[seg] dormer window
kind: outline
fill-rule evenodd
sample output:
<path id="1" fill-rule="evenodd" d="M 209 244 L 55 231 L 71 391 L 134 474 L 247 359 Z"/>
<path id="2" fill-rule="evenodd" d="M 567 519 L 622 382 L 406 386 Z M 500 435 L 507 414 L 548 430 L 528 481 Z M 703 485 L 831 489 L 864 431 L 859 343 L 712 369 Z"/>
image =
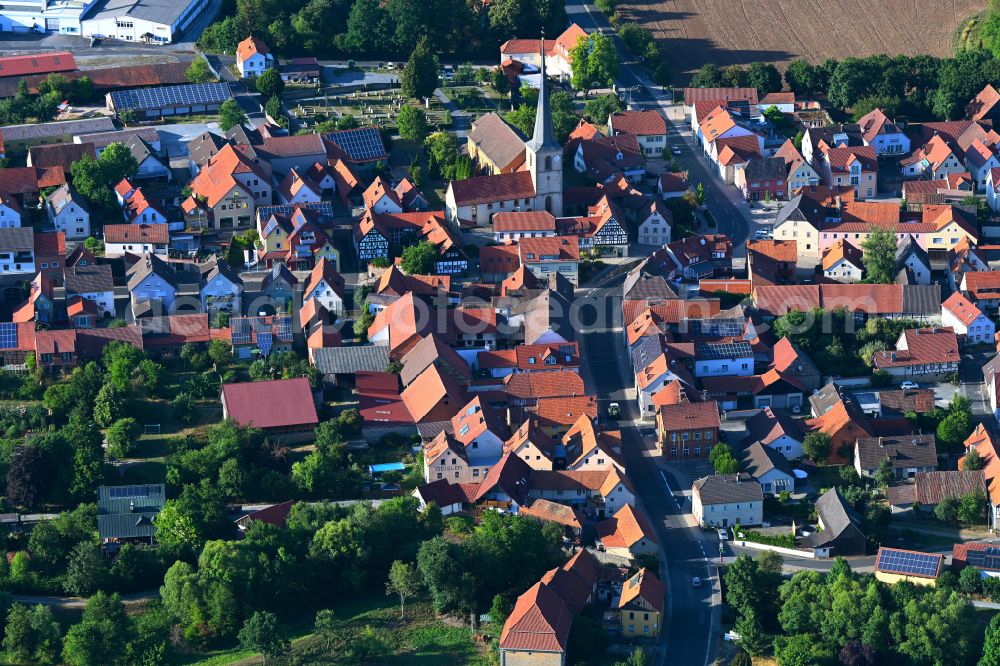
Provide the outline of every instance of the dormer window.
<path id="1" fill-rule="evenodd" d="M 535 362 L 535 358 L 533 357 L 529 357 L 528 359 L 528 363 L 530 364 L 534 364 Z"/>

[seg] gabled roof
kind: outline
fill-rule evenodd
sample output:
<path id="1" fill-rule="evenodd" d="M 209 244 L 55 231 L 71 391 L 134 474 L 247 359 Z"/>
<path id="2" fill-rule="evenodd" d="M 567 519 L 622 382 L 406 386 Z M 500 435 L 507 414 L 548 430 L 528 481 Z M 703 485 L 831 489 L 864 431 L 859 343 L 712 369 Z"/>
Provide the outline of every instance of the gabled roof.
<path id="1" fill-rule="evenodd" d="M 524 145 L 525 139 L 521 132 L 506 122 L 495 111 L 482 115 L 474 121 L 468 136 L 468 140 L 495 165 L 500 168 L 517 167 L 524 162 Z"/>
<path id="2" fill-rule="evenodd" d="M 585 394 L 584 382 L 582 378 L 576 371 L 567 369 L 547 372 L 528 372 L 514 373 L 504 378 L 504 389 L 509 397 L 524 400 L 534 400 L 539 398 L 560 397 L 571 397 Z"/>
<path id="3" fill-rule="evenodd" d="M 888 459 L 892 465 L 894 469 L 905 469 L 913 467 L 937 467 L 937 458 L 934 434 L 908 436 L 859 438 L 856 443 L 856 455 L 860 462 L 861 468 L 865 470 L 877 469 L 883 459 Z"/>
<path id="4" fill-rule="evenodd" d="M 36 53 L 25 55 L 19 55 L 0 58 L 0 77 L 21 77 L 32 74 L 43 74 L 61 72 L 69 72 L 76 69 L 76 65 L 73 54 L 67 50 L 48 53 Z"/>
<path id="5" fill-rule="evenodd" d="M 400 373 L 400 377 L 404 385 L 409 385 L 427 368 L 431 365 L 440 362 L 444 363 L 454 372 L 464 379 L 471 379 L 472 373 L 467 362 L 436 333 L 430 333 L 410 349 L 400 360 L 403 367 Z"/>
<path id="6" fill-rule="evenodd" d="M 298 378 L 226 384 L 222 385 L 222 394 L 228 416 L 241 425 L 251 425 L 257 428 L 277 428 L 289 426 L 299 426 L 314 425 L 318 423 L 318 418 L 312 392 L 307 379 L 303 377 Z"/>
<path id="7" fill-rule="evenodd" d="M 167 224 L 109 224 L 104 226 L 105 242 L 110 243 L 142 243 L 165 244 L 169 243 L 169 232 Z"/>
<path id="8" fill-rule="evenodd" d="M 307 299 L 313 290 L 323 281 L 342 299 L 344 298 L 345 279 L 335 270 L 334 263 L 323 256 L 316 263 L 305 283 L 302 297 Z"/>
<path id="9" fill-rule="evenodd" d="M 624 609 L 637 600 L 645 602 L 644 609 L 647 605 L 657 612 L 663 612 L 665 604 L 665 586 L 654 574 L 643 567 L 623 584 L 619 605 L 619 609 Z"/>
<path id="10" fill-rule="evenodd" d="M 843 260 L 860 269 L 864 269 L 864 265 L 862 261 L 863 252 L 847 241 L 839 238 L 823 255 L 822 264 L 824 270 L 829 270 Z"/>
<path id="11" fill-rule="evenodd" d="M 942 310 L 948 312 L 966 326 L 970 325 L 984 313 L 981 310 L 970 302 L 960 291 L 956 291 L 947 299 L 942 304 Z"/>
<path id="12" fill-rule="evenodd" d="M 817 499 L 815 506 L 816 513 L 823 526 L 823 530 L 813 534 L 814 545 L 821 545 L 834 541 L 849 528 L 853 528 L 859 532 L 858 525 L 861 521 L 860 517 L 847 503 L 841 495 L 837 487 L 833 487 Z"/>
<path id="13" fill-rule="evenodd" d="M 793 419 L 782 412 L 773 412 L 770 407 L 764 407 L 756 414 L 746 421 L 747 442 L 758 442 L 768 445 L 783 436 L 788 436 L 797 441 L 801 441 L 804 436 L 803 428 L 800 421 Z"/>
<path id="14" fill-rule="evenodd" d="M 972 448 L 976 449 L 985 464 L 982 470 L 987 481 L 988 493 L 991 503 L 995 506 L 1000 505 L 1000 458 L 997 454 L 996 440 L 991 432 L 980 422 L 964 443 L 966 451 Z M 964 462 L 964 457 L 959 460 L 959 468 L 962 469 Z"/>
<path id="15" fill-rule="evenodd" d="M 452 417 L 452 424 L 456 438 L 462 445 L 467 446 L 480 435 L 489 432 L 504 440 L 508 438 L 508 429 L 506 424 L 495 409 L 476 395 Z"/>
<path id="16" fill-rule="evenodd" d="M 971 119 L 975 121 L 981 120 L 992 112 L 1000 100 L 1000 93 L 992 85 L 987 84 L 968 105 L 966 109 L 966 115 Z"/>
<path id="17" fill-rule="evenodd" d="M 740 502 L 757 501 L 763 501 L 762 485 L 749 475 L 741 472 L 737 474 L 723 475 L 710 475 L 693 481 L 693 490 L 697 493 L 703 506 Z"/>
<path id="18" fill-rule="evenodd" d="M 719 428 L 721 423 L 717 401 L 707 400 L 702 402 L 690 402 L 658 406 L 659 421 L 666 432 L 675 431 Z"/>
<path id="19" fill-rule="evenodd" d="M 656 534 L 645 513 L 639 509 L 634 509 L 630 504 L 624 504 L 612 517 L 598 523 L 594 527 L 597 539 L 601 541 L 607 548 L 630 548 L 645 538 L 654 544 L 659 544 Z"/>
<path id="20" fill-rule="evenodd" d="M 645 111 L 624 111 L 611 114 L 610 122 L 616 132 L 623 132 L 638 136 L 663 135 L 667 133 L 666 121 L 659 112 L 654 110 Z"/>
<path id="21" fill-rule="evenodd" d="M 901 131 L 878 107 L 864 116 L 858 121 L 863 137 L 866 142 L 871 143 L 879 134 L 898 133 Z"/>
<path id="22" fill-rule="evenodd" d="M 440 404 L 459 406 L 467 399 L 466 391 L 459 386 L 451 376 L 438 370 L 436 366 L 431 365 L 425 370 L 410 384 L 402 391 L 401 396 L 404 404 L 415 422 L 422 422 Z"/>
<path id="23" fill-rule="evenodd" d="M 957 338 L 953 330 L 949 327 L 936 328 L 908 329 L 903 332 L 906 343 L 906 349 L 900 349 L 877 352 L 873 358 L 873 365 L 879 368 L 894 367 L 932 363 L 958 363 L 960 359 Z"/>
<path id="24" fill-rule="evenodd" d="M 255 36 L 251 35 L 239 43 L 236 50 L 236 55 L 240 61 L 245 61 L 254 55 L 258 54 L 265 55 L 269 54 L 270 50 L 264 42 Z"/>
<path id="25" fill-rule="evenodd" d="M 555 592 L 542 582 L 538 582 L 518 598 L 513 610 L 504 625 L 499 642 L 501 650 L 552 652 L 563 652 L 567 649 L 570 628 L 573 618 L 571 613 L 565 602 Z"/>

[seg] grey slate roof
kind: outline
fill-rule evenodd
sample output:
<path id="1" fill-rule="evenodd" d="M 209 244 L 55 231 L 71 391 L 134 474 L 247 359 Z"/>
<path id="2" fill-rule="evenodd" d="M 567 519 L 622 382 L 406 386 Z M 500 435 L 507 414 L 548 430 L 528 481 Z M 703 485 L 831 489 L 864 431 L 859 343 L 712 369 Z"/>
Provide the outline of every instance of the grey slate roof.
<path id="1" fill-rule="evenodd" d="M 30 226 L 22 228 L 0 228 L 0 252 L 12 252 L 33 251 L 34 247 L 34 234 L 33 230 Z"/>
<path id="2" fill-rule="evenodd" d="M 916 467 L 937 467 L 937 459 L 934 434 L 925 435 L 906 435 L 890 437 L 881 437 L 859 438 L 857 442 L 857 456 L 860 460 L 861 470 L 875 470 L 884 458 L 888 458 L 894 469 Z"/>
<path id="3" fill-rule="evenodd" d="M 742 461 L 745 471 L 755 479 L 771 471 L 776 469 L 793 478 L 792 466 L 782 453 L 771 447 L 763 445 L 758 441 L 747 448 Z"/>
<path id="4" fill-rule="evenodd" d="M 116 129 L 114 123 L 111 118 L 104 116 L 97 118 L 83 119 L 66 121 L 6 126 L 2 128 L 2 134 L 5 142 L 9 143 L 22 140 L 27 140 L 66 135 L 79 135 L 112 131 Z"/>
<path id="5" fill-rule="evenodd" d="M 221 275 L 235 285 L 242 285 L 242 279 L 236 271 L 225 261 L 220 261 L 217 256 L 214 256 L 199 266 L 202 279 L 205 283 L 209 282 L 217 276 Z"/>
<path id="6" fill-rule="evenodd" d="M 46 202 L 50 205 L 55 214 L 60 214 L 70 203 L 74 203 L 89 214 L 89 207 L 86 199 L 68 184 L 63 184 L 47 197 Z"/>
<path id="7" fill-rule="evenodd" d="M 694 487 L 697 491 L 703 506 L 717 504 L 723 504 L 739 502 L 762 501 L 763 497 L 761 485 L 748 474 L 744 473 L 730 475 L 710 475 L 694 481 Z"/>
<path id="8" fill-rule="evenodd" d="M 101 149 L 113 143 L 124 143 L 131 137 L 136 136 L 149 143 L 155 143 L 160 141 L 160 137 L 158 131 L 153 127 L 133 127 L 119 130 L 86 134 L 85 141 L 94 144 L 95 148 Z"/>
<path id="9" fill-rule="evenodd" d="M 894 271 L 897 273 L 905 268 L 905 262 L 912 255 L 919 259 L 923 265 L 930 268 L 930 261 L 927 253 L 916 241 L 912 235 L 908 234 L 898 243 L 895 259 L 895 266 Z"/>
<path id="10" fill-rule="evenodd" d="M 813 416 L 817 417 L 823 415 L 839 402 L 840 402 L 842 395 L 838 387 L 831 381 L 812 394 L 809 398 L 812 408 Z"/>
<path id="11" fill-rule="evenodd" d="M 532 344 L 547 330 L 553 330 L 569 342 L 575 339 L 575 330 L 571 323 L 569 315 L 571 307 L 569 301 L 556 292 L 546 290 L 538 296 L 525 302 L 526 308 L 524 319 L 525 344 Z"/>
<path id="12" fill-rule="evenodd" d="M 226 139 L 214 133 L 206 131 L 201 134 L 187 143 L 188 155 L 191 160 L 198 166 L 202 166 L 208 162 L 210 158 L 219 152 L 228 142 Z"/>
<path id="13" fill-rule="evenodd" d="M 341 374 L 351 374 L 364 371 L 373 372 L 384 372 L 389 363 L 389 350 L 387 346 L 366 345 L 315 349 L 314 354 L 316 366 L 324 375 Z"/>
<path id="14" fill-rule="evenodd" d="M 524 138 L 519 131 L 506 122 L 496 112 L 490 112 L 475 120 L 467 138 L 476 145 L 477 149 L 485 154 L 497 165 L 506 166 L 516 159 L 524 150 Z"/>
<path id="15" fill-rule="evenodd" d="M 65 269 L 65 286 L 67 294 L 80 294 L 113 291 L 114 284 L 111 266 L 104 264 L 82 266 Z"/>
<path id="16" fill-rule="evenodd" d="M 678 299 L 677 294 L 668 284 L 665 278 L 660 275 L 647 277 L 638 272 L 632 275 L 627 276 L 623 291 L 625 299 L 631 300 L 652 299 Z"/>
<path id="17" fill-rule="evenodd" d="M 769 158 L 756 158 L 750 160 L 744 170 L 747 181 L 768 180 L 784 180 L 786 173 L 785 162 L 784 158 L 778 157 L 771 157 Z"/>
<path id="18" fill-rule="evenodd" d="M 633 367 L 638 370 L 646 367 L 664 351 L 665 343 L 665 339 L 661 332 L 655 335 L 644 336 L 642 340 L 632 352 Z"/>
<path id="19" fill-rule="evenodd" d="M 932 315 L 939 314 L 942 300 L 940 283 L 933 283 L 929 285 L 903 285 L 902 290 L 904 314 L 921 314 Z"/>
<path id="20" fill-rule="evenodd" d="M 821 206 L 813 199 L 802 195 L 798 195 L 793 198 L 778 211 L 776 217 L 774 226 L 777 226 L 788 220 L 807 222 L 818 229 L 826 215 L 825 208 Z"/>
<path id="21" fill-rule="evenodd" d="M 824 529 L 813 534 L 809 542 L 813 546 L 821 546 L 833 541 L 851 527 L 857 530 L 857 524 L 860 523 L 860 518 L 854 510 L 849 507 L 835 486 L 822 495 L 815 503 L 816 512 L 823 525 Z"/>
<path id="22" fill-rule="evenodd" d="M 154 153 L 150 146 L 141 138 L 133 134 L 125 140 L 124 144 L 130 151 L 132 155 L 136 160 L 137 164 L 141 165 L 147 158 L 154 155 Z"/>
<path id="23" fill-rule="evenodd" d="M 99 19 L 136 18 L 172 26 L 196 0 L 101 0 L 86 17 L 90 20 Z"/>
<path id="24" fill-rule="evenodd" d="M 158 256 L 150 253 L 146 253 L 126 272 L 129 276 L 128 283 L 128 287 L 130 291 L 134 290 L 137 286 L 151 274 L 156 274 L 169 284 L 176 288 L 178 285 L 177 277 L 175 269 Z"/>
<path id="25" fill-rule="evenodd" d="M 148 538 L 156 535 L 153 520 L 165 503 L 165 484 L 138 484 L 131 486 L 103 486 L 98 489 L 98 523 L 99 535 L 102 540 L 112 538 Z"/>

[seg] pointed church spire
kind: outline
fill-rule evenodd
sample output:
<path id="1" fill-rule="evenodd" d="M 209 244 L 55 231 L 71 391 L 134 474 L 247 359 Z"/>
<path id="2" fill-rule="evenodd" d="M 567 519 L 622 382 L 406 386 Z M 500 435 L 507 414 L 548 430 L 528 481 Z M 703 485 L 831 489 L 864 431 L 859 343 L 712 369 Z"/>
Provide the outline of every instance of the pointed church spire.
<path id="1" fill-rule="evenodd" d="M 537 153 L 542 149 L 556 149 L 561 148 L 555 138 L 548 96 L 545 60 L 545 46 L 544 31 L 542 31 L 541 42 L 541 77 L 533 136 L 526 144 L 529 149 Z"/>

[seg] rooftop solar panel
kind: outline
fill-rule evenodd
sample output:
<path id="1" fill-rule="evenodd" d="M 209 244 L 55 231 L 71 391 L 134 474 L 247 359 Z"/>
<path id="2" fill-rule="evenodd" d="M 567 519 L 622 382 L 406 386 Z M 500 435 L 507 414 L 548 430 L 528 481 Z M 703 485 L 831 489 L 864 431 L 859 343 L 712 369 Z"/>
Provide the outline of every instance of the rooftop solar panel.
<path id="1" fill-rule="evenodd" d="M 696 345 L 696 357 L 704 359 L 721 359 L 742 358 L 751 357 L 753 354 L 752 349 L 748 343 L 744 342 L 736 342 L 732 343 L 704 343 Z"/>
<path id="2" fill-rule="evenodd" d="M 376 128 L 367 127 L 330 133 L 325 138 L 344 150 L 352 160 L 363 161 L 377 159 L 385 156 L 385 148 L 380 135 Z"/>
<path id="3" fill-rule="evenodd" d="M 696 335 L 701 335 L 723 337 L 737 337 L 742 334 L 745 323 L 744 319 L 734 318 L 728 318 L 724 319 L 693 319 L 686 322 L 690 332 Z"/>
<path id="4" fill-rule="evenodd" d="M 262 220 L 267 218 L 274 214 L 282 215 L 287 217 L 291 215 L 295 207 L 299 207 L 314 212 L 321 218 L 332 218 L 334 214 L 333 204 L 327 200 L 320 202 L 306 202 L 293 205 L 278 205 L 258 206 L 256 209 L 257 218 Z"/>
<path id="5" fill-rule="evenodd" d="M 991 570 L 1000 570 L 1000 548 L 994 547 L 990 547 L 983 550 L 971 550 L 967 552 L 966 560 L 969 565 L 982 569 Z"/>
<path id="6" fill-rule="evenodd" d="M 270 353 L 273 345 L 273 334 L 269 331 L 257 331 L 257 345 L 263 355 L 267 357 Z"/>
<path id="7" fill-rule="evenodd" d="M 18 345 L 17 340 L 17 327 L 16 323 L 9 322 L 0 323 L 0 349 L 16 349 Z"/>
<path id="8" fill-rule="evenodd" d="M 114 108 L 119 111 L 126 109 L 143 110 L 163 109 L 169 107 L 211 104 L 219 104 L 233 97 L 228 82 L 214 83 L 188 84 L 183 85 L 123 90 L 110 93 Z"/>
<path id="9" fill-rule="evenodd" d="M 247 317 L 238 317 L 231 320 L 231 328 L 232 342 L 235 344 L 246 344 L 251 342 L 251 336 L 250 323 Z"/>
<path id="10" fill-rule="evenodd" d="M 275 317 L 275 327 L 277 335 L 280 341 L 290 341 L 292 337 L 291 321 L 291 317 Z"/>
<path id="11" fill-rule="evenodd" d="M 926 577 L 936 577 L 942 559 L 942 555 L 937 555 L 885 548 L 879 550 L 876 563 L 876 571 Z"/>

